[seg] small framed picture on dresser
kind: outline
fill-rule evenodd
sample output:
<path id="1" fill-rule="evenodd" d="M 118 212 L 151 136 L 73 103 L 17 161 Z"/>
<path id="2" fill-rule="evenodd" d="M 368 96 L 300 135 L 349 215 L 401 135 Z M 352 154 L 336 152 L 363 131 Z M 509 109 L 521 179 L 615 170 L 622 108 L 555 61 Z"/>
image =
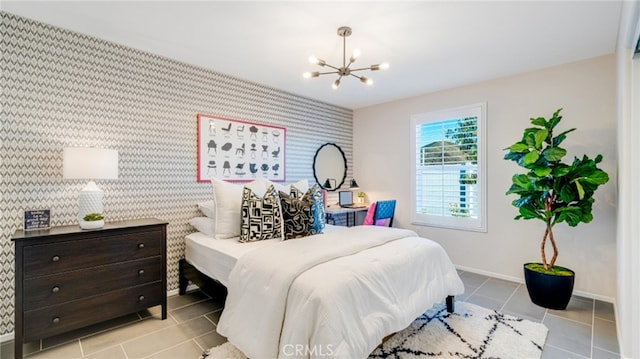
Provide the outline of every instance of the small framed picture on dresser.
<path id="1" fill-rule="evenodd" d="M 28 210 L 24 211 L 24 231 L 34 230 L 49 229 L 50 227 L 50 209 L 43 209 L 39 210 Z"/>

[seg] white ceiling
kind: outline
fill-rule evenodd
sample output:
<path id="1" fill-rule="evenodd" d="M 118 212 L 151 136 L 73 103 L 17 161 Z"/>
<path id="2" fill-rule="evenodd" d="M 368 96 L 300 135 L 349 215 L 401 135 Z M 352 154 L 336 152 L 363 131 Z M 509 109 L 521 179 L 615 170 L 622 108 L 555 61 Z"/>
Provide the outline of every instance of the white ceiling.
<path id="1" fill-rule="evenodd" d="M 622 1 L 417 1 L 403 2 L 357 1 L 353 2 L 265 1 L 21 1 L 0 1 L 0 10 L 76 31 L 296 94 L 353 109 L 435 91 L 607 54 L 615 52 Z M 308 57 L 314 54 L 331 64 L 340 65 L 342 61 L 342 41 L 335 31 L 342 25 L 351 26 L 353 33 L 347 40 L 347 53 L 358 47 L 363 53 L 354 66 L 363 67 L 385 61 L 391 64 L 390 70 L 367 73 L 375 82 L 373 86 L 366 86 L 353 77 L 344 80 L 337 91 L 330 87 L 336 75 L 327 75 L 312 79 L 302 79 L 302 72 L 322 70 L 308 63 Z"/>

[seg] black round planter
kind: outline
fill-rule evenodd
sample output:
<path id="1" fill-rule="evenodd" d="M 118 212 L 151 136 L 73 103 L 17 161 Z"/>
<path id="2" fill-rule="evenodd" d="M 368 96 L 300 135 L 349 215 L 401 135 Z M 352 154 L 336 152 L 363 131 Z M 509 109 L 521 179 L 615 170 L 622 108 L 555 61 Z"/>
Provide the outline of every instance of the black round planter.
<path id="1" fill-rule="evenodd" d="M 541 273 L 530 270 L 525 266 L 529 263 L 524 265 L 524 273 L 525 281 L 530 298 L 533 303 L 548 309 L 565 310 L 571 298 L 575 277 L 575 273 L 571 269 L 572 276 L 560 276 Z"/>

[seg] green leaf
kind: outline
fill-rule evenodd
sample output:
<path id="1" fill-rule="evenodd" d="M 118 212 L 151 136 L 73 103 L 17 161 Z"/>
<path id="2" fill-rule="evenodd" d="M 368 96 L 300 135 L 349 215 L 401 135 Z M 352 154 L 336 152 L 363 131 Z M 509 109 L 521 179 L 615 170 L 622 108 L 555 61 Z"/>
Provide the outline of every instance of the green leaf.
<path id="1" fill-rule="evenodd" d="M 600 154 L 598 154 L 594 160 L 594 161 L 596 164 L 601 162 L 603 158 L 604 157 Z"/>
<path id="2" fill-rule="evenodd" d="M 571 211 L 562 212 L 566 214 L 566 219 L 565 219 L 568 225 L 574 227 L 578 225 L 581 221 L 582 217 L 580 211 L 571 210 Z"/>
<path id="3" fill-rule="evenodd" d="M 538 152 L 534 151 L 531 151 L 524 156 L 523 159 L 524 164 L 527 165 L 535 163 L 539 158 L 539 156 Z"/>
<path id="4" fill-rule="evenodd" d="M 540 192 L 546 192 L 550 190 L 551 189 L 550 185 L 550 181 L 545 177 L 543 177 L 538 180 L 532 182 L 532 186 L 533 190 Z"/>
<path id="5" fill-rule="evenodd" d="M 559 147 L 550 147 L 543 151 L 543 155 L 546 160 L 550 162 L 553 162 L 561 160 L 566 154 L 568 152 L 564 149 Z"/>
<path id="6" fill-rule="evenodd" d="M 537 132 L 536 132 L 534 136 L 535 138 L 535 148 L 539 150 L 547 137 L 549 133 L 549 131 L 545 129 L 542 129 Z"/>
<path id="7" fill-rule="evenodd" d="M 546 122 L 545 118 L 541 117 L 537 117 L 539 118 L 532 118 L 530 119 L 532 124 L 538 126 L 540 126 L 545 127 L 546 123 Z"/>
<path id="8" fill-rule="evenodd" d="M 579 180 L 575 180 L 574 182 L 577 190 L 579 199 L 581 200 L 584 198 L 584 194 L 585 194 L 584 190 Z"/>
<path id="9" fill-rule="evenodd" d="M 553 146 L 556 147 L 562 143 L 566 138 L 566 134 L 567 134 L 577 129 L 574 128 L 569 130 L 568 130 L 561 133 L 555 136 L 552 143 Z"/>
<path id="10" fill-rule="evenodd" d="M 525 137 L 524 137 L 522 142 L 523 142 L 530 148 L 535 147 L 535 132 L 528 132 L 530 133 L 526 133 Z"/>
<path id="11" fill-rule="evenodd" d="M 576 196 L 576 192 L 573 188 L 572 186 L 566 185 L 561 188 L 560 193 L 560 198 L 563 202 L 568 203 L 572 202 Z"/>
<path id="12" fill-rule="evenodd" d="M 532 209 L 530 205 L 525 206 L 519 207 L 519 212 L 521 216 L 521 218 L 526 219 L 532 219 L 536 218 L 539 219 L 543 219 L 543 217 L 534 210 Z"/>
<path id="13" fill-rule="evenodd" d="M 524 188 L 517 185 L 513 184 L 510 188 L 505 194 L 507 195 L 511 194 L 526 195 L 530 192 L 530 189 L 528 188 Z"/>
<path id="14" fill-rule="evenodd" d="M 512 152 L 520 153 L 528 151 L 530 147 L 527 145 L 521 142 L 517 142 L 509 147 L 509 150 Z"/>
<path id="15" fill-rule="evenodd" d="M 534 173 L 538 176 L 541 177 L 545 177 L 552 173 L 552 169 L 548 167 L 538 167 L 534 169 L 533 168 Z"/>
<path id="16" fill-rule="evenodd" d="M 527 189 L 531 188 L 531 182 L 527 176 L 523 174 L 517 174 L 512 177 L 512 183 L 517 186 L 521 188 Z"/>
<path id="17" fill-rule="evenodd" d="M 545 127 L 550 130 L 551 130 L 556 127 L 559 122 L 560 122 L 562 118 L 563 117 L 558 114 L 561 112 L 562 108 L 560 108 L 553 114 L 552 118 L 548 121 L 546 126 Z"/>
<path id="18" fill-rule="evenodd" d="M 510 160 L 518 162 L 524 155 L 523 153 L 509 152 L 504 156 L 505 161 L 506 160 Z"/>
<path id="19" fill-rule="evenodd" d="M 571 170 L 572 169 L 568 166 L 563 164 L 558 164 L 557 166 L 553 168 L 552 173 L 553 171 L 553 176 L 558 177 L 562 177 L 569 173 Z"/>
<path id="20" fill-rule="evenodd" d="M 519 208 L 520 207 L 528 205 L 531 203 L 531 196 L 524 196 L 520 198 L 513 201 L 512 200 L 512 205 Z"/>
<path id="21" fill-rule="evenodd" d="M 598 185 L 602 185 L 608 182 L 609 179 L 608 174 L 603 171 L 598 169 L 598 170 L 588 176 L 587 176 L 582 179 L 586 181 L 586 182 Z"/>

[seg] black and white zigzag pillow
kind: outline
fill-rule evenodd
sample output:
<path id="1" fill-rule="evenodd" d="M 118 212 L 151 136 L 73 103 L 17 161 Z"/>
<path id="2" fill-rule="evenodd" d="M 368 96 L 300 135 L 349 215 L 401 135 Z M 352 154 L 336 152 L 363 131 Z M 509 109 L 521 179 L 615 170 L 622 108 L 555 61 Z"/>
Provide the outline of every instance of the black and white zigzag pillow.
<path id="1" fill-rule="evenodd" d="M 240 242 L 248 242 L 271 239 L 283 239 L 283 230 L 281 206 L 279 195 L 272 184 L 267 190 L 263 198 L 258 197 L 251 189 L 244 187 L 243 191 L 241 209 L 241 215 Z"/>

